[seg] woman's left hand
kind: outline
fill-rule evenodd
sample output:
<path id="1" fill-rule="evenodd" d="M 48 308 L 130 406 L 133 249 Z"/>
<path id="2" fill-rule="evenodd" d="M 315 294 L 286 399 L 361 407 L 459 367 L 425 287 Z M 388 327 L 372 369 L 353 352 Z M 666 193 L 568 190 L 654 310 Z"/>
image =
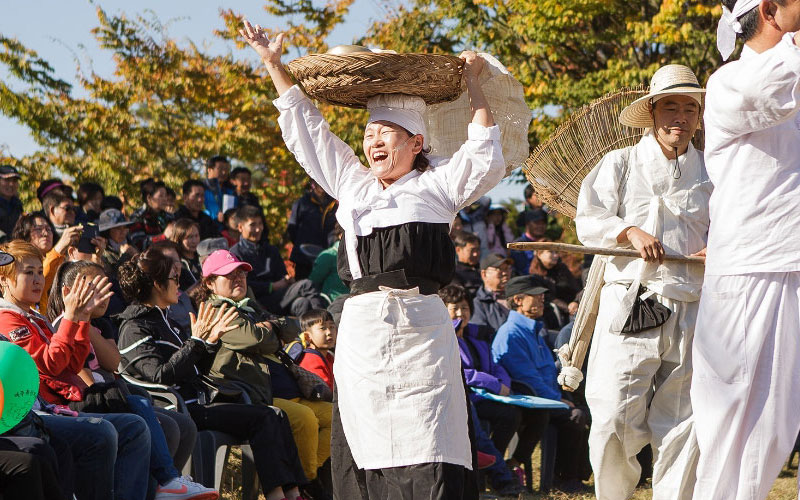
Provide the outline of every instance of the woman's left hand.
<path id="1" fill-rule="evenodd" d="M 459 58 L 465 61 L 464 68 L 464 75 L 468 78 L 477 78 L 482 71 L 485 65 L 485 61 L 475 51 L 465 51 L 460 54 Z"/>

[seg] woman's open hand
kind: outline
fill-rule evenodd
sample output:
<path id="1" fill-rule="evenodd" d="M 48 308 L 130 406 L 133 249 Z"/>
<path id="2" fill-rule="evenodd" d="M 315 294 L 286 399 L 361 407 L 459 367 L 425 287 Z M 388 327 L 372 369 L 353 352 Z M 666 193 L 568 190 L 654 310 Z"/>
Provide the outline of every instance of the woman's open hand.
<path id="1" fill-rule="evenodd" d="M 89 320 L 91 311 L 94 307 L 93 300 L 96 285 L 100 278 L 96 276 L 94 280 L 89 280 L 86 275 L 82 275 L 76 279 L 71 288 L 63 287 L 62 291 L 64 303 L 64 318 L 70 321 L 77 322 Z"/>
<path id="2" fill-rule="evenodd" d="M 204 302 L 199 305 L 197 315 L 190 313 L 191 331 L 193 336 L 209 343 L 215 343 L 226 333 L 234 328 L 230 323 L 235 319 L 238 313 L 235 307 L 231 307 L 227 304 L 224 304 L 218 309 Z"/>
<path id="3" fill-rule="evenodd" d="M 285 36 L 283 33 L 277 34 L 274 40 L 270 41 L 260 25 L 252 26 L 249 21 L 244 20 L 243 28 L 238 31 L 245 40 L 259 55 L 265 64 L 277 66 L 281 65 L 282 46 Z"/>

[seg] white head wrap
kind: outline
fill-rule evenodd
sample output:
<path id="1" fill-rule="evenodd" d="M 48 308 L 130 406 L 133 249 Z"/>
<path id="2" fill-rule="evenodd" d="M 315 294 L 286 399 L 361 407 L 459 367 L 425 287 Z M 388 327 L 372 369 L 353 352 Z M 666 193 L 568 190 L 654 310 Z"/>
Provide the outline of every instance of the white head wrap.
<path id="1" fill-rule="evenodd" d="M 422 135 L 424 140 L 424 148 L 428 145 L 427 129 L 424 116 L 427 107 L 423 98 L 402 94 L 380 94 L 368 99 L 367 108 L 370 114 L 367 125 L 377 121 L 388 121 L 396 124 L 404 128 L 414 135 Z"/>
<path id="2" fill-rule="evenodd" d="M 736 35 L 742 32 L 742 28 L 738 20 L 742 16 L 758 6 L 762 0 L 738 0 L 731 12 L 726 6 L 722 5 L 722 15 L 718 23 L 717 36 L 717 46 L 722 56 L 723 60 L 727 60 L 735 48 L 736 39 Z"/>

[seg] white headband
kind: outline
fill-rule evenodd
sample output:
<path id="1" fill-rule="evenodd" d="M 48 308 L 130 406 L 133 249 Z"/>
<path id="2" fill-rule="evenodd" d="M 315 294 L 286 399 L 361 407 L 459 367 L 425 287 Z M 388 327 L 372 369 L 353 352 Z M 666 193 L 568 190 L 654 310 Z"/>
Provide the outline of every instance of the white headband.
<path id="1" fill-rule="evenodd" d="M 422 135 L 424 148 L 428 145 L 427 129 L 424 116 L 427 106 L 422 98 L 399 94 L 380 94 L 368 99 L 367 108 L 370 114 L 367 124 L 379 121 L 388 121 L 396 124 L 404 128 L 414 135 Z"/>
<path id="2" fill-rule="evenodd" d="M 727 60 L 735 49 L 736 35 L 742 33 L 742 29 L 738 19 L 761 4 L 761 0 L 738 0 L 731 12 L 726 6 L 722 5 L 722 15 L 718 23 L 717 36 L 717 47 L 722 56 L 723 60 Z"/>

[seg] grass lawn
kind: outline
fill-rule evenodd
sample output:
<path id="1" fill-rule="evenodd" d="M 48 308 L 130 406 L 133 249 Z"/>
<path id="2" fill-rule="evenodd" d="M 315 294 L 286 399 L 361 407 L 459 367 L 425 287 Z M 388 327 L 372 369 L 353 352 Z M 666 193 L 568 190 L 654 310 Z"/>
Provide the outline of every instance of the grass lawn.
<path id="1" fill-rule="evenodd" d="M 241 496 L 240 472 L 241 462 L 239 449 L 235 448 L 231 454 L 222 481 L 222 498 L 226 500 L 240 500 Z M 797 500 L 797 481 L 796 477 L 797 469 L 793 468 L 784 468 L 779 477 L 775 482 L 767 499 L 772 500 Z M 558 492 L 546 494 L 535 493 L 521 496 L 519 500 L 588 500 L 595 499 L 594 494 L 567 494 Z M 539 449 L 533 454 L 533 467 L 534 485 L 539 486 Z M 640 488 L 634 493 L 633 500 L 649 500 L 652 496 L 649 488 Z M 501 498 L 488 494 L 483 497 L 487 500 Z M 258 500 L 264 500 L 264 496 L 260 495 Z"/>

